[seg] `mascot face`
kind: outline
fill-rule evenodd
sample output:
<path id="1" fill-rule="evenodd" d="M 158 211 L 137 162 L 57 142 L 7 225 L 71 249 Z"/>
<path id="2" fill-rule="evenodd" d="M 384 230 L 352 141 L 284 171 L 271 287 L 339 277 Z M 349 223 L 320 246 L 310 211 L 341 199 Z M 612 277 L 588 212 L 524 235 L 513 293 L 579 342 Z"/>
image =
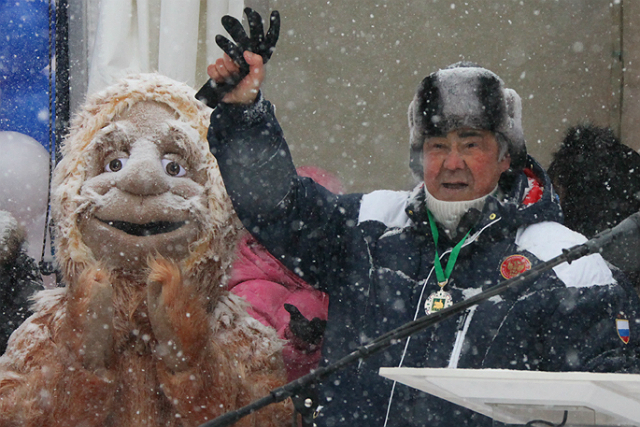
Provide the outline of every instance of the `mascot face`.
<path id="1" fill-rule="evenodd" d="M 207 206 L 204 197 L 207 174 L 198 169 L 203 160 L 199 154 L 190 148 L 199 137 L 198 133 L 186 123 L 180 121 L 175 111 L 165 105 L 152 101 L 144 101 L 136 104 L 101 131 L 94 141 L 96 148 L 89 161 L 88 176 L 81 189 L 81 195 L 91 201 L 96 208 L 81 215 L 80 228 L 83 240 L 97 258 L 107 260 L 111 267 L 133 268 L 146 262 L 146 258 L 155 253 L 180 261 L 187 256 L 191 244 L 197 240 L 201 225 L 195 212 L 200 212 Z"/>
<path id="2" fill-rule="evenodd" d="M 69 134 L 62 147 L 63 156 L 54 173 L 52 197 L 52 210 L 56 228 L 56 257 L 63 273 L 70 282 L 86 267 L 99 262 L 114 273 L 134 277 L 144 277 L 149 260 L 159 255 L 179 263 L 186 274 L 223 275 L 230 264 L 233 251 L 227 247 L 234 244 L 240 225 L 224 187 L 215 158 L 209 151 L 206 136 L 211 109 L 195 100 L 193 88 L 157 74 L 143 74 L 128 77 L 90 98 L 76 115 Z M 210 283 L 219 283 L 218 279 L 210 278 Z"/>

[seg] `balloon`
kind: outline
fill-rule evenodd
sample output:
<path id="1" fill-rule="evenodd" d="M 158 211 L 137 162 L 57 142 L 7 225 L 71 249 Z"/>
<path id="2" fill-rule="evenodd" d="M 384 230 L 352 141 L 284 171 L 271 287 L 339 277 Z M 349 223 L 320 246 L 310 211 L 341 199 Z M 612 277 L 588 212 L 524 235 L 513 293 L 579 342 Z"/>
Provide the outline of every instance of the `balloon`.
<path id="1" fill-rule="evenodd" d="M 15 132 L 4 131 L 0 133 L 0 197 L 0 209 L 9 211 L 26 231 L 28 244 L 27 253 L 38 261 L 41 257 L 42 245 L 48 199 L 49 165 L 50 159 L 48 151 L 30 136 Z"/>

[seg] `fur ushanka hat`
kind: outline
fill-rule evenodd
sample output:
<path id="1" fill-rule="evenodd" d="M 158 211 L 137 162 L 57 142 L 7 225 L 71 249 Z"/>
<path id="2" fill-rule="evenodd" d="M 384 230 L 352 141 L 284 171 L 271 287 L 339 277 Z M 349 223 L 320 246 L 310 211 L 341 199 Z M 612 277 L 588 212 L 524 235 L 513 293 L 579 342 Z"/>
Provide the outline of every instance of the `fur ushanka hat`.
<path id="1" fill-rule="evenodd" d="M 521 99 L 515 91 L 504 87 L 503 81 L 494 73 L 475 64 L 464 62 L 460 62 L 433 73 L 422 80 L 409 107 L 408 115 L 410 131 L 410 169 L 421 180 L 423 176 L 423 144 L 428 137 L 444 136 L 450 131 L 465 127 L 493 131 L 498 138 L 506 140 L 511 161 L 511 170 L 518 170 L 524 166 L 527 154 L 521 121 Z"/>

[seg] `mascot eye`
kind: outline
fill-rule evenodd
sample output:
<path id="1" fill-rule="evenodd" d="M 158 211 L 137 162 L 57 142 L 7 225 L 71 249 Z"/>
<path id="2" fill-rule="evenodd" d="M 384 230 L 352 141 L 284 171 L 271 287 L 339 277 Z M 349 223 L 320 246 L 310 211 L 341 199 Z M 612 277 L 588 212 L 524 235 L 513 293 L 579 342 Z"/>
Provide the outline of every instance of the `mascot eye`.
<path id="1" fill-rule="evenodd" d="M 186 169 L 178 163 L 174 161 L 167 159 L 162 159 L 162 164 L 165 171 L 168 175 L 176 177 L 180 177 L 186 175 Z"/>
<path id="2" fill-rule="evenodd" d="M 121 170 L 125 165 L 128 159 L 126 158 L 117 158 L 119 159 L 114 159 L 110 161 L 110 162 L 106 164 L 105 169 L 106 172 L 117 172 Z"/>

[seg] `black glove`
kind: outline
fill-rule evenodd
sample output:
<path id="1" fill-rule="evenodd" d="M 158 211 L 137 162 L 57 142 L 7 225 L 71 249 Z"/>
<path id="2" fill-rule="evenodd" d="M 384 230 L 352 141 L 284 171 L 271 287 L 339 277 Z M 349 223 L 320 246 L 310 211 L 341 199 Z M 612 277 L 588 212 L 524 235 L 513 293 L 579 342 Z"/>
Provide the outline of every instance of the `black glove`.
<path id="1" fill-rule="evenodd" d="M 296 337 L 304 341 L 313 345 L 318 345 L 322 339 L 327 322 L 316 317 L 310 321 L 304 317 L 296 307 L 290 304 L 285 303 L 284 307 L 290 314 L 290 318 L 289 329 Z"/>
<path id="2" fill-rule="evenodd" d="M 232 76 L 224 82 L 218 84 L 210 78 L 196 94 L 196 98 L 214 109 L 225 95 L 234 89 L 249 73 L 249 66 L 244 59 L 243 52 L 247 50 L 260 55 L 263 59 L 263 63 L 267 63 L 273 52 L 279 36 L 280 24 L 280 17 L 278 11 L 272 11 L 270 17 L 270 26 L 265 37 L 261 15 L 247 6 L 244 10 L 249 25 L 250 37 L 246 33 L 240 21 L 233 17 L 228 15 L 223 16 L 221 20 L 223 26 L 236 43 L 235 44 L 222 35 L 216 35 L 216 43 L 240 68 L 239 73 Z"/>

